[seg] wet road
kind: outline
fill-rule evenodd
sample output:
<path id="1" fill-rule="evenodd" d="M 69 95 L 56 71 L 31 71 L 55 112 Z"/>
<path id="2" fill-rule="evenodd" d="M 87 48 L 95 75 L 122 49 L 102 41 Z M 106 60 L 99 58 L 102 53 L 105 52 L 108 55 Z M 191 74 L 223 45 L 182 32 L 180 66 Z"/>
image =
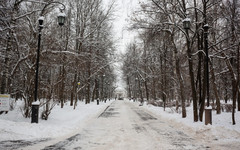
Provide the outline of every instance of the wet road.
<path id="1" fill-rule="evenodd" d="M 187 133 L 173 126 L 169 122 L 165 122 L 162 118 L 157 117 L 138 106 L 133 103 L 126 101 L 114 101 L 110 106 L 105 109 L 99 116 L 91 121 L 83 130 L 68 138 L 67 139 L 48 146 L 45 146 L 44 150 L 87 150 L 172 150 L 177 150 L 212 149 L 208 146 L 200 143 Z"/>

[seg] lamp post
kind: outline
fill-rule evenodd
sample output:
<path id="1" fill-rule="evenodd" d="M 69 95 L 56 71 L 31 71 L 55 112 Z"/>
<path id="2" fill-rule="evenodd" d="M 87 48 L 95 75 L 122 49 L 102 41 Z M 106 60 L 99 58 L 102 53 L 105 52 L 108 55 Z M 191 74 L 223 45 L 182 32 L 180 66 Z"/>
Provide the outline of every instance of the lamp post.
<path id="1" fill-rule="evenodd" d="M 35 89 L 34 98 L 35 102 L 32 103 L 32 112 L 31 123 L 38 123 L 39 107 L 40 102 L 37 100 L 38 94 L 38 82 L 39 66 L 39 62 L 41 42 L 41 35 L 43 27 L 44 17 L 42 16 L 40 16 L 38 20 L 39 26 L 38 43 L 37 53 L 36 60 L 36 64 L 35 85 Z M 64 13 L 61 12 L 59 16 L 58 17 L 58 22 L 60 26 L 64 25 L 65 17 Z M 45 9 L 48 5 L 53 4 L 51 3 L 50 3 L 46 5 L 45 6 L 42 11 L 41 13 L 42 15 Z M 65 5 L 62 4 L 64 7 L 65 10 Z M 60 2 L 59 4 L 61 4 Z"/>
<path id="2" fill-rule="evenodd" d="M 36 65 L 35 84 L 35 88 L 34 99 L 36 101 L 32 103 L 32 118 L 31 123 L 38 123 L 38 119 L 39 103 L 37 100 L 38 88 L 38 80 L 39 64 L 39 58 L 40 52 L 41 36 L 41 32 L 43 28 L 44 17 L 42 16 L 40 16 L 38 20 L 39 26 L 38 42 L 38 46 L 36 60 Z"/>
<path id="3" fill-rule="evenodd" d="M 60 71 L 59 69 L 60 76 L 59 76 L 61 81 L 60 83 L 59 98 L 61 104 L 61 108 L 65 107 L 64 106 L 64 84 L 65 76 L 64 61 L 65 57 L 63 53 L 62 55 L 62 48 L 60 48 L 60 68 L 59 66 Z M 57 17 L 58 23 L 61 28 L 61 36 L 60 36 L 62 40 L 62 28 L 63 30 L 62 26 L 64 25 L 65 19 L 65 13 L 62 12 L 62 10 L 59 11 L 61 11 L 58 15 Z M 63 43 L 61 40 L 61 44 Z"/>
<path id="4" fill-rule="evenodd" d="M 204 43 L 205 47 L 204 48 L 206 49 L 204 49 L 206 57 L 205 55 L 206 70 L 205 74 L 206 72 L 206 82 L 207 88 L 206 86 L 207 90 L 207 94 L 206 92 L 207 96 L 207 106 L 208 108 L 210 104 L 209 103 L 209 62 L 208 47 L 208 31 L 209 27 L 208 24 L 207 24 L 203 26 L 204 32 Z"/>
<path id="5" fill-rule="evenodd" d="M 206 87 L 207 93 L 206 91 L 207 99 L 207 107 L 205 109 L 205 125 L 210 124 L 212 124 L 212 108 L 210 107 L 209 96 L 209 61 L 208 46 L 208 31 L 209 27 L 208 24 L 206 24 L 203 26 L 204 32 L 204 46 L 205 56 L 206 54 L 205 59 L 205 63 L 206 67 L 205 65 L 206 71 L 205 69 L 206 83 Z"/>

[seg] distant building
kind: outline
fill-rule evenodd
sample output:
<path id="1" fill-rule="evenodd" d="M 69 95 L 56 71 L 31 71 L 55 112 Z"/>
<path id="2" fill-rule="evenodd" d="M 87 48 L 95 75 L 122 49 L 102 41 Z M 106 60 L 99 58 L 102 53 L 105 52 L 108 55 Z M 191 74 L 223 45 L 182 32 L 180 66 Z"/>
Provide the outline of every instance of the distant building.
<path id="1" fill-rule="evenodd" d="M 115 99 L 120 100 L 124 100 L 124 99 L 126 96 L 126 90 L 123 88 L 118 87 L 118 88 L 115 89 L 114 94 Z"/>

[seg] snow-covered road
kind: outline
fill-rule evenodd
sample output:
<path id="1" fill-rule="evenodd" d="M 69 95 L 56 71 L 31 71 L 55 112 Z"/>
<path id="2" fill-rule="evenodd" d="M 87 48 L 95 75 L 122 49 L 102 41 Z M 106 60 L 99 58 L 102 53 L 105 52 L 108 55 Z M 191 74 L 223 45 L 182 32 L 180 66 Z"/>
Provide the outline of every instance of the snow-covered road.
<path id="1" fill-rule="evenodd" d="M 90 150 L 151 150 L 184 149 L 211 149 L 211 147 L 207 145 L 202 140 L 200 141 L 194 138 L 194 134 L 190 133 L 188 129 L 184 130 L 177 128 L 174 124 L 159 117 L 154 115 L 133 103 L 126 101 L 114 101 L 110 106 L 105 109 L 98 117 L 91 119 L 82 130 L 75 134 L 75 135 L 54 144 L 49 145 L 45 145 L 45 150 L 54 149 L 64 149 L 68 150 L 72 149 L 77 150 L 77 149 Z"/>

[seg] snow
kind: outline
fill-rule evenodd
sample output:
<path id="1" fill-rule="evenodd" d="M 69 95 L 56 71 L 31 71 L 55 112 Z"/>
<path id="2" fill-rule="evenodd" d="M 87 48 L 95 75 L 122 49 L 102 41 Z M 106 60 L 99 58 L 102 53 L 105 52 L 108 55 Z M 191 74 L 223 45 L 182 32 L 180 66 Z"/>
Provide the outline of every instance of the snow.
<path id="1" fill-rule="evenodd" d="M 42 16 L 40 16 L 38 20 L 43 20 L 44 22 L 44 17 Z"/>
<path id="2" fill-rule="evenodd" d="M 144 107 L 144 108 L 149 110 L 154 113 L 160 115 L 165 118 L 168 119 L 174 120 L 187 126 L 194 128 L 205 128 L 204 121 L 202 122 L 194 122 L 193 119 L 193 110 L 192 106 L 190 107 L 186 107 L 187 115 L 187 117 L 186 118 L 182 118 L 181 115 L 181 113 L 177 113 L 174 111 L 172 111 L 176 109 L 174 107 L 170 108 L 166 108 L 165 112 L 162 107 L 156 107 L 152 105 L 148 104 L 150 105 L 145 104 Z M 220 114 L 216 114 L 216 112 L 214 109 L 212 112 L 212 125 L 209 125 L 210 129 L 211 128 L 219 127 L 232 130 L 235 130 L 240 133 L 240 118 L 237 116 L 240 116 L 240 112 L 236 111 L 235 118 L 237 123 L 236 125 L 232 125 L 232 113 L 223 112 Z M 203 114 L 203 120 L 206 119 L 204 118 L 205 114 Z M 207 107 L 205 108 L 210 108 L 211 106 Z"/>
<path id="3" fill-rule="evenodd" d="M 181 22 L 190 22 L 192 20 L 190 18 L 186 18 Z"/>
<path id="4" fill-rule="evenodd" d="M 32 124 L 30 118 L 24 118 L 22 115 L 21 108 L 23 104 L 23 101 L 17 101 L 16 107 L 13 111 L 9 111 L 8 114 L 4 114 L 0 115 L 0 141 L 26 139 L 24 140 L 39 138 L 53 138 L 66 135 L 79 128 L 79 124 L 84 124 L 84 120 L 85 121 L 95 115 L 100 111 L 104 109 L 110 102 L 105 103 L 101 103 L 98 106 L 95 102 L 87 105 L 83 102 L 79 103 L 75 110 L 69 104 L 64 106 L 64 108 L 60 109 L 60 105 L 56 105 L 49 116 L 49 118 L 46 122 L 46 120 L 39 119 L 39 123 L 37 125 L 36 123 Z"/>
<path id="5" fill-rule="evenodd" d="M 208 124 L 209 125 L 205 125 L 205 114 L 203 114 L 203 122 L 197 121 L 199 122 L 194 122 L 193 119 L 193 107 L 191 106 L 186 108 L 187 113 L 187 117 L 186 118 L 182 118 L 180 113 L 175 112 L 175 107 L 170 108 L 166 108 L 165 112 L 162 107 L 156 107 L 152 105 L 150 105 L 144 104 L 143 107 L 151 112 L 160 116 L 167 120 L 171 121 L 176 122 L 183 128 L 187 127 L 197 133 L 199 133 L 199 136 L 212 138 L 213 140 L 216 139 L 218 140 L 214 141 L 219 143 L 229 141 L 227 142 L 234 141 L 238 141 L 240 138 L 240 120 L 239 115 L 240 117 L 240 112 L 236 111 L 235 115 L 236 125 L 232 125 L 232 113 L 223 112 L 220 114 L 216 114 L 216 110 L 212 110 L 212 125 Z"/>
<path id="6" fill-rule="evenodd" d="M 33 101 L 32 105 L 40 105 L 40 101 L 38 100 L 34 102 Z"/>
<path id="7" fill-rule="evenodd" d="M 210 27 L 208 26 L 210 25 L 206 24 L 202 27 Z"/>
<path id="8" fill-rule="evenodd" d="M 211 110 L 212 108 L 212 106 L 206 106 L 205 109 L 207 109 Z"/>
<path id="9" fill-rule="evenodd" d="M 163 131 L 170 134 L 174 131 L 171 130 L 175 128 L 177 132 L 183 131 L 185 133 L 192 133 L 195 135 L 194 139 L 199 140 L 206 144 L 210 141 L 212 141 L 211 145 L 216 145 L 221 146 L 224 142 L 225 146 L 229 143 L 237 143 L 240 138 L 240 117 L 239 119 L 240 112 L 236 112 L 236 125 L 232 125 L 231 113 L 222 112 L 219 116 L 213 109 L 212 114 L 212 125 L 205 125 L 204 122 L 193 122 L 193 113 L 192 106 L 186 108 L 187 112 L 187 118 L 181 118 L 181 113 L 177 113 L 174 107 L 168 108 L 164 111 L 162 107 L 156 107 L 152 105 L 144 103 L 143 107 L 138 105 L 140 103 L 124 100 L 128 103 L 132 103 L 134 107 L 130 105 L 126 108 L 123 101 L 114 102 L 113 106 L 111 101 L 107 101 L 107 103 L 101 103 L 97 106 L 95 102 L 85 105 L 85 102 L 79 102 L 75 110 L 67 102 L 64 108 L 60 108 L 60 105 L 56 105 L 52 111 L 47 121 L 39 119 L 39 123 L 30 124 L 31 120 L 30 118 L 23 118 L 20 109 L 24 102 L 20 101 L 17 101 L 14 111 L 9 111 L 8 114 L 4 114 L 0 115 L 0 141 L 17 140 L 49 139 L 66 139 L 66 137 L 80 133 L 82 137 L 89 134 L 83 132 L 92 132 L 96 135 L 95 140 L 107 134 L 110 136 L 105 139 L 101 139 L 102 143 L 114 141 L 111 136 L 115 137 L 120 142 L 119 145 L 113 145 L 120 149 L 124 147 L 137 147 L 134 144 L 136 139 L 130 137 L 137 136 L 144 139 L 137 139 L 150 142 L 152 139 L 145 139 L 146 137 L 140 137 L 143 131 L 149 131 L 152 137 L 157 137 L 159 133 L 154 130 L 147 129 L 147 122 L 138 122 L 137 116 L 129 113 L 132 112 L 144 113 L 141 110 L 149 112 L 155 116 L 162 118 L 160 121 L 165 121 L 164 127 L 169 125 L 169 131 Z M 100 119 L 96 119 L 92 122 L 94 118 L 96 118 L 111 104 L 110 108 L 123 113 L 120 119 L 117 117 L 113 117 L 109 120 L 105 118 Z M 140 150 L 142 147 L 155 146 L 152 144 L 143 142 L 140 146 Z M 169 144 L 169 141 L 162 139 L 160 145 L 164 146 Z M 87 139 L 80 142 L 86 146 L 89 145 L 88 140 L 92 139 Z M 158 124 L 153 123 L 149 120 L 148 124 L 152 127 L 158 126 Z M 137 126 L 133 128 L 140 133 L 138 133 L 132 130 L 131 124 Z M 118 119 L 126 124 L 121 124 L 120 122 L 116 122 Z M 93 135 L 89 136 L 83 138 L 92 138 Z M 99 146 L 103 147 L 108 145 L 103 144 Z M 126 138 L 131 139 L 126 143 Z M 121 115 L 117 113 L 114 115 L 118 116 Z M 214 149 L 220 147 L 210 147 Z M 35 148 L 36 144 L 31 146 Z M 113 125 L 109 125 L 111 121 Z M 134 122 L 129 123 L 130 120 Z M 82 130 L 86 128 L 89 130 Z M 102 126 L 98 125 L 102 123 Z"/>
<path id="10" fill-rule="evenodd" d="M 57 15 L 60 16 L 66 17 L 66 14 L 62 12 L 61 12 Z"/>

